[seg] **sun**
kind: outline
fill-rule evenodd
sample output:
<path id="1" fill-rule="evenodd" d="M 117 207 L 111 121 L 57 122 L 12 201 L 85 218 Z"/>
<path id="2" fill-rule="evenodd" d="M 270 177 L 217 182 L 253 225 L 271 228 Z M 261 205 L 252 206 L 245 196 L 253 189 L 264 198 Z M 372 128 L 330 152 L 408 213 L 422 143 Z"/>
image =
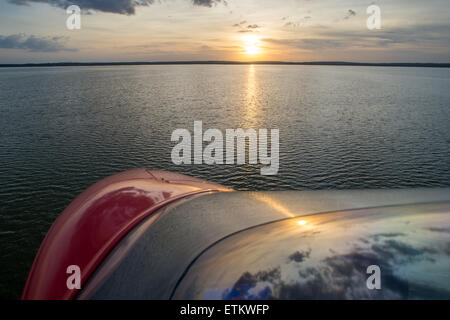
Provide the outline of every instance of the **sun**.
<path id="1" fill-rule="evenodd" d="M 249 55 L 255 55 L 259 53 L 260 53 L 261 49 L 258 46 L 254 45 L 247 45 L 249 46 L 245 46 L 245 53 Z"/>
<path id="2" fill-rule="evenodd" d="M 243 37 L 244 46 L 244 53 L 248 55 L 256 55 L 262 52 L 261 46 L 261 44 L 258 36 L 250 35 L 246 35 L 248 36 Z"/>

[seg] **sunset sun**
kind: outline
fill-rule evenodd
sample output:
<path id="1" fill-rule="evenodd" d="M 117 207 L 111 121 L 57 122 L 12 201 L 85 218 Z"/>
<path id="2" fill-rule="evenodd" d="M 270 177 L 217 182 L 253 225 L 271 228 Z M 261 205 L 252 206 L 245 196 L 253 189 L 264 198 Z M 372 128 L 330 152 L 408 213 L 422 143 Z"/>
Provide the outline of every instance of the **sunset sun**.
<path id="1" fill-rule="evenodd" d="M 260 54 L 262 50 L 260 46 L 261 46 L 261 44 L 259 40 L 259 37 L 252 35 L 248 35 L 243 38 L 244 46 L 244 53 L 248 55 L 255 55 Z"/>

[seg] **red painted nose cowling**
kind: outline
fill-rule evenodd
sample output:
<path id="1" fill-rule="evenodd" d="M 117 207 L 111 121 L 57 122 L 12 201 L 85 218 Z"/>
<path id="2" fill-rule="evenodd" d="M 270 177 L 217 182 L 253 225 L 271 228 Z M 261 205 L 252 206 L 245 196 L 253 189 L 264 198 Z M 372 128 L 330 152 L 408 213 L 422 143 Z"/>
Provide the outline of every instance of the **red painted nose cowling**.
<path id="1" fill-rule="evenodd" d="M 68 289 L 67 280 L 71 272 L 67 273 L 69 265 L 79 266 L 81 273 L 81 287 L 114 246 L 134 227 L 144 219 L 159 209 L 171 202 L 187 196 L 202 193 L 221 191 L 232 191 L 222 186 L 180 174 L 156 170 L 144 169 L 135 169 L 112 176 L 98 182 L 87 189 L 72 202 L 55 221 L 43 241 L 34 261 L 22 295 L 22 299 L 73 299 L 79 290 Z"/>

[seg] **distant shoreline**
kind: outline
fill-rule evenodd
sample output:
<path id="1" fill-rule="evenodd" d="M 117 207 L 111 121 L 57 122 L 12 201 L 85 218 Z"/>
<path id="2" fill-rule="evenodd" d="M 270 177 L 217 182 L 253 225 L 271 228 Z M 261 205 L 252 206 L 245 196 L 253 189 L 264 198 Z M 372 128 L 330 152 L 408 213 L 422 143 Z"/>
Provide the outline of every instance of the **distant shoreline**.
<path id="1" fill-rule="evenodd" d="M 253 64 L 262 65 L 295 65 L 338 66 L 362 66 L 385 67 L 423 67 L 446 68 L 450 68 L 450 63 L 370 63 L 348 62 L 330 61 L 308 62 L 294 62 L 272 61 L 241 62 L 239 61 L 163 61 L 161 62 L 70 62 L 48 63 L 36 63 L 14 64 L 0 64 L 0 68 L 23 67 L 50 67 L 73 66 L 118 66 L 125 65 L 123 66 L 132 65 L 249 65 Z"/>

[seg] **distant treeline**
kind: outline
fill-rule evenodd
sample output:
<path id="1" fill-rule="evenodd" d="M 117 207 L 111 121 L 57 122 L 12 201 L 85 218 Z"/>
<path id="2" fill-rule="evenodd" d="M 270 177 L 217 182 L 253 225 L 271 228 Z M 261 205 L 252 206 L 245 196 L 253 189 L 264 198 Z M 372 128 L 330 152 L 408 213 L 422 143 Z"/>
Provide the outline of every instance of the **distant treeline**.
<path id="1" fill-rule="evenodd" d="M 252 64 L 267 65 L 318 65 L 341 66 L 364 66 L 387 67 L 425 67 L 446 68 L 450 68 L 450 63 L 370 63 L 348 62 L 331 61 L 309 62 L 294 62 L 272 61 L 241 62 L 237 61 L 164 61 L 162 62 L 70 62 L 48 63 L 37 63 L 15 64 L 0 64 L 0 67 L 47 67 L 70 66 L 104 66 L 137 65 L 193 65 L 195 64 L 200 65 L 204 64 L 206 65 L 210 64 L 221 65 L 248 65 Z"/>

